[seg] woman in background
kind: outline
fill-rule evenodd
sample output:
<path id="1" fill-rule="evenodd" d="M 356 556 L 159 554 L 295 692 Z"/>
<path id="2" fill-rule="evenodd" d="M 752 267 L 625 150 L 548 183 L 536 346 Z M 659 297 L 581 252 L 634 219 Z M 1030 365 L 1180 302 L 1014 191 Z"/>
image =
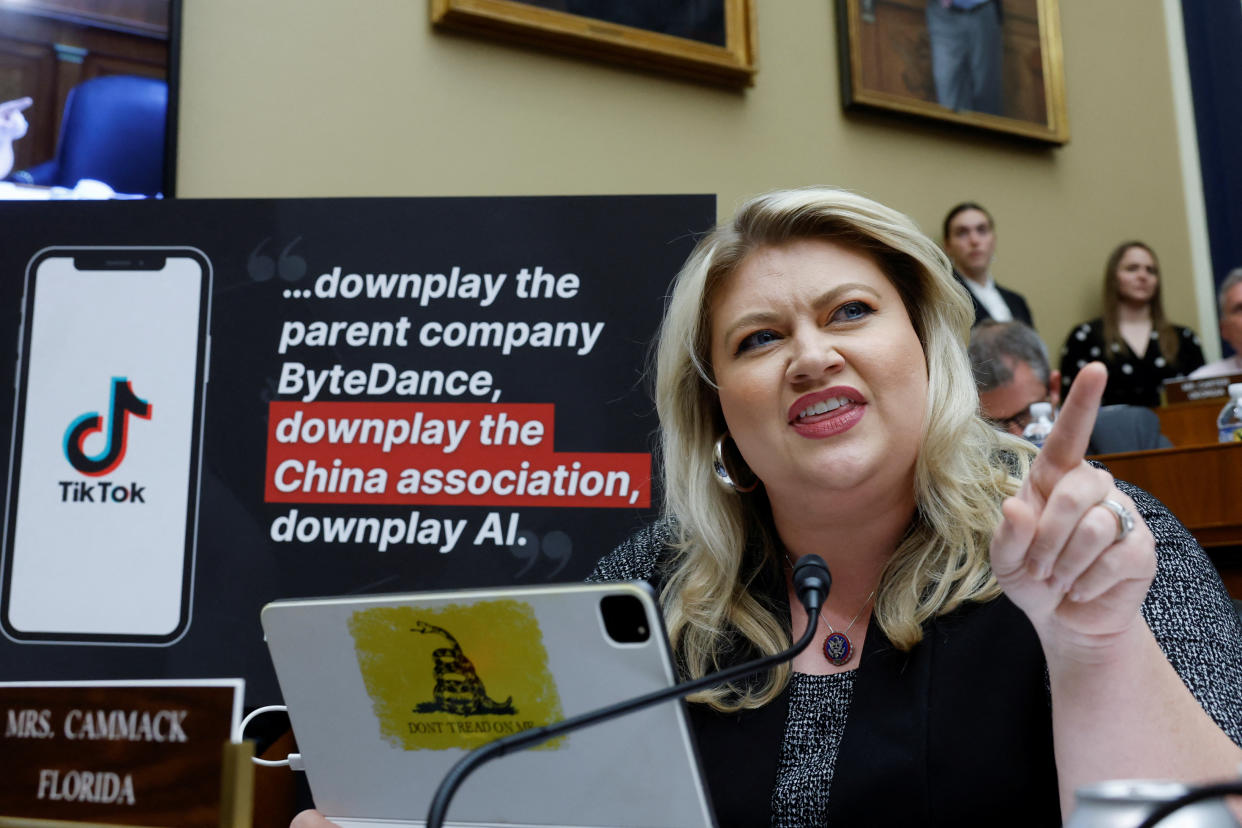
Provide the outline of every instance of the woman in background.
<path id="1" fill-rule="evenodd" d="M 1091 361 L 1103 360 L 1109 368 L 1109 378 L 1102 401 L 1103 405 L 1124 404 L 1152 407 L 1160 405 L 1160 391 L 1164 380 L 1186 375 L 1205 364 L 1199 340 L 1192 329 L 1172 324 L 1166 320 L 1161 300 L 1159 263 L 1153 250 L 1141 241 L 1128 241 L 1114 249 L 1105 266 L 1103 288 L 1103 316 L 1081 324 L 1068 334 L 1061 356 L 1062 391 L 1066 393 L 1081 369 Z"/>

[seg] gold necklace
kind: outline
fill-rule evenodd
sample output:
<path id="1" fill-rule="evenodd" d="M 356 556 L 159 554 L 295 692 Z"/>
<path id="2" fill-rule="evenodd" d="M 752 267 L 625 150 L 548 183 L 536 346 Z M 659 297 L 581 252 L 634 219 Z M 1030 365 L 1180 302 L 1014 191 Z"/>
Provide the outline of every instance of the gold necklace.
<path id="1" fill-rule="evenodd" d="M 854 646 L 848 635 L 861 616 L 877 593 L 878 587 L 869 594 L 861 608 L 843 631 L 836 631 L 828 621 L 826 615 L 821 613 L 820 617 L 823 621 L 829 632 L 823 643 L 822 649 L 825 658 L 835 666 L 843 666 L 851 660 L 854 652 Z M 787 550 L 785 556 L 790 565 L 792 572 L 793 562 Z"/>

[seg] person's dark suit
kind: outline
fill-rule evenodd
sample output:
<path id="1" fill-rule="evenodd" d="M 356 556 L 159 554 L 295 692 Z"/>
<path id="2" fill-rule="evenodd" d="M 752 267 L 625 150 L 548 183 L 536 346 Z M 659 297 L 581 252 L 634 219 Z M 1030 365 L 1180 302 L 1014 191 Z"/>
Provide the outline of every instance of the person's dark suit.
<path id="1" fill-rule="evenodd" d="M 1020 321 L 1031 327 L 1034 327 L 1031 313 L 1025 300 L 1021 294 L 1007 289 L 997 284 L 996 287 L 1003 300 L 1008 307 L 1014 320 Z M 963 276 L 955 270 L 954 276 L 967 292 L 972 302 L 975 315 L 974 326 L 984 320 L 993 319 L 986 309 L 979 301 L 973 292 L 968 287 Z"/>

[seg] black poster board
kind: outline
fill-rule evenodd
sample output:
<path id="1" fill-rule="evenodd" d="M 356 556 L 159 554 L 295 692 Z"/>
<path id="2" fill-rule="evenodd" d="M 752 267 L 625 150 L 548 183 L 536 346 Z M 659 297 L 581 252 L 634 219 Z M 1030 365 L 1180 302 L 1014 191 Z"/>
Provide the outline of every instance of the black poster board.
<path id="1" fill-rule="evenodd" d="M 210 264 L 209 354 L 205 360 L 201 451 L 188 627 L 175 641 L 151 644 L 0 639 L 0 677 L 7 680 L 244 676 L 249 704 L 268 703 L 277 693 L 258 624 L 260 606 L 274 598 L 580 580 L 603 554 L 652 516 L 657 500 L 649 476 L 656 423 L 644 372 L 669 281 L 716 213 L 712 196 L 628 196 L 386 199 L 240 200 L 0 205 L 0 389 L 0 465 L 10 476 L 20 333 L 24 328 L 28 262 L 47 246 L 197 248 Z M 109 348 L 108 337 L 61 329 L 55 335 L 85 354 Z M 156 418 L 134 419 L 125 435 L 136 446 Z M 107 418 L 107 376 L 89 382 Z M 57 434 L 81 412 L 54 412 Z M 61 447 L 48 447 L 47 462 L 56 463 Z M 78 472 L 64 464 L 65 481 Z"/>

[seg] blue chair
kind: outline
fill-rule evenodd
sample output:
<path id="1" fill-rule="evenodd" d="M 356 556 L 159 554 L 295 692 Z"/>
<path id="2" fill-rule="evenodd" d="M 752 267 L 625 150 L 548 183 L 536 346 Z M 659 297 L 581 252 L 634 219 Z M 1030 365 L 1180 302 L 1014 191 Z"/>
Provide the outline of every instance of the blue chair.
<path id="1" fill-rule="evenodd" d="M 79 180 L 86 178 L 102 181 L 119 193 L 154 195 L 162 193 L 164 186 L 164 152 L 168 93 L 166 81 L 138 76 L 112 75 L 87 80 L 71 90 L 66 101 L 56 153 L 53 159 L 18 174 L 15 178 L 29 183 L 73 188 Z"/>
<path id="2" fill-rule="evenodd" d="M 1141 406 L 1123 405 L 1109 405 L 1100 408 L 1089 440 L 1088 453 L 1099 455 L 1171 447 L 1172 443 L 1160 431 L 1161 425 L 1158 415 L 1152 410 Z"/>

